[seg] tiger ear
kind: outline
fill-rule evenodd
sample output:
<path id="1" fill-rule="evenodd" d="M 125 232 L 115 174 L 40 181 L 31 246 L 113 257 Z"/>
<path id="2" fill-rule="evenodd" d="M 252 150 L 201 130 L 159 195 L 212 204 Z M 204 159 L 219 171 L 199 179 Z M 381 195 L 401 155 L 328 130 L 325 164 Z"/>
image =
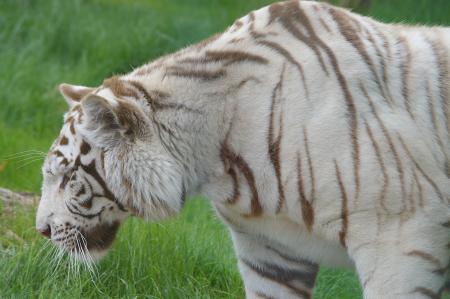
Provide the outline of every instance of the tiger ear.
<path id="1" fill-rule="evenodd" d="M 61 94 L 65 99 L 71 109 L 75 104 L 76 104 L 80 102 L 84 97 L 95 90 L 94 88 L 91 88 L 83 86 L 72 85 L 64 83 L 63 83 L 59 85 L 59 90 Z"/>
<path id="2" fill-rule="evenodd" d="M 143 138 L 149 135 L 148 131 L 149 126 L 145 115 L 141 112 L 137 106 L 131 103 L 119 101 L 117 104 L 111 105 L 105 98 L 92 94 L 81 100 L 81 105 L 83 112 L 82 128 L 90 138 L 95 143 L 102 147 L 108 147 L 122 141 L 133 141 L 137 138 Z"/>

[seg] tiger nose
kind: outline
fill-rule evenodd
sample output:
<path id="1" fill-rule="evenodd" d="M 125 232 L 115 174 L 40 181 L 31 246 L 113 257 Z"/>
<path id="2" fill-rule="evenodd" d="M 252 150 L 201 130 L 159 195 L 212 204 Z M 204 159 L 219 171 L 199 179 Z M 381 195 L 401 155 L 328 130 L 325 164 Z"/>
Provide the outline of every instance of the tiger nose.
<path id="1" fill-rule="evenodd" d="M 43 228 L 37 228 L 37 231 L 42 235 L 47 238 L 50 238 L 51 234 L 51 227 L 48 225 L 47 225 Z"/>

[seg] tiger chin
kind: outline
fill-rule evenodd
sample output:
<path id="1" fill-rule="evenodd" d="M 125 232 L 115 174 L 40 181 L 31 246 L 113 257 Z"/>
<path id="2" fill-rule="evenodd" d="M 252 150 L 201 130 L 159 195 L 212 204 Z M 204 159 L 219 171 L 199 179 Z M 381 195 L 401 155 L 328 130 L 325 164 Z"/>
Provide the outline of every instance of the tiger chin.
<path id="1" fill-rule="evenodd" d="M 37 229 L 57 245 L 79 256 L 91 251 L 98 258 L 104 255 L 113 242 L 120 225 L 127 217 L 136 216 L 152 221 L 177 215 L 190 195 L 203 194 L 230 230 L 247 298 L 311 298 L 320 265 L 348 267 L 358 272 L 365 299 L 384 299 L 439 298 L 449 272 L 450 256 L 450 181 L 448 171 L 450 163 L 450 85 L 450 29 L 384 24 L 333 6 L 313 1 L 287 1 L 264 7 L 239 19 L 225 31 L 197 44 L 144 65 L 127 74 L 110 78 L 95 88 L 63 84 L 59 88 L 69 106 L 61 132 L 51 147 L 44 164 L 42 195 L 37 214 Z"/>

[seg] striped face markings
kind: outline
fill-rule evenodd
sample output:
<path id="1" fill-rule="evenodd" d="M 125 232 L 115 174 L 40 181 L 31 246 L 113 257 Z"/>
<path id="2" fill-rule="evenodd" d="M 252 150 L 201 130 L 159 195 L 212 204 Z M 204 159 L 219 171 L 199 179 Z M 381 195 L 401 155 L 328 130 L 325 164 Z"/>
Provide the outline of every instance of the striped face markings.
<path id="1" fill-rule="evenodd" d="M 104 161 L 105 157 L 104 151 L 92 145 L 82 136 L 77 131 L 77 126 L 82 120 L 82 110 L 76 106 L 66 115 L 64 124 L 59 137 L 52 146 L 46 159 L 43 169 L 44 181 L 43 198 L 40 204 L 40 208 L 51 211 L 49 219 L 54 221 L 50 224 L 52 241 L 57 245 L 73 253 L 78 253 L 90 250 L 99 252 L 105 250 L 111 245 L 120 223 L 128 213 L 124 206 L 116 198 L 107 185 L 105 177 Z"/>

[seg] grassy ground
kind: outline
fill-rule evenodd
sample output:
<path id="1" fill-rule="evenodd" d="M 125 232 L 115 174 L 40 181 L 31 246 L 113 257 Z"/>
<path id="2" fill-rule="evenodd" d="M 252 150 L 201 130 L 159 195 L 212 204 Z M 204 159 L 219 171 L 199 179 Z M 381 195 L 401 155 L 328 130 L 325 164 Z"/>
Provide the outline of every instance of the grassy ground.
<path id="1" fill-rule="evenodd" d="M 0 186 L 21 190 L 38 192 L 41 180 L 39 169 L 41 161 L 37 152 L 22 153 L 28 150 L 45 152 L 58 132 L 66 105 L 56 91 L 57 83 L 66 82 L 94 86 L 113 74 L 126 72 L 150 59 L 200 40 L 215 32 L 222 30 L 236 18 L 255 8 L 271 2 L 264 0 L 233 1 L 229 0 L 94 0 L 90 1 L 72 0 L 1 0 L 0 8 Z M 231 244 L 225 229 L 210 212 L 205 201 L 197 199 L 191 202 L 180 217 L 160 224 L 148 224 L 135 219 L 128 221 L 122 230 L 111 254 L 98 266 L 95 276 L 86 271 L 68 271 L 73 265 L 66 261 L 58 265 L 51 262 L 52 251 L 34 231 L 34 212 L 23 208 L 0 207 L 0 298 L 152 298 L 243 298 L 243 290 L 236 267 Z M 372 6 L 365 12 L 385 21 L 416 22 L 430 24 L 450 24 L 450 1 L 444 0 L 372 0 Z M 314 298 L 360 298 L 360 290 L 354 274 L 343 271 L 324 269 L 320 275 Z"/>

